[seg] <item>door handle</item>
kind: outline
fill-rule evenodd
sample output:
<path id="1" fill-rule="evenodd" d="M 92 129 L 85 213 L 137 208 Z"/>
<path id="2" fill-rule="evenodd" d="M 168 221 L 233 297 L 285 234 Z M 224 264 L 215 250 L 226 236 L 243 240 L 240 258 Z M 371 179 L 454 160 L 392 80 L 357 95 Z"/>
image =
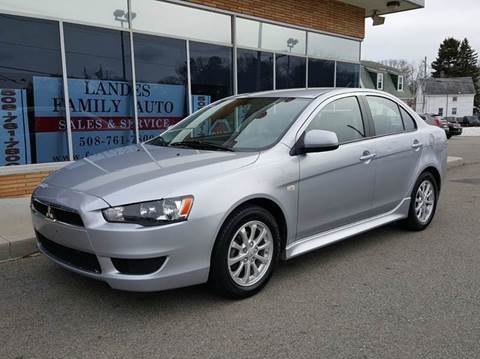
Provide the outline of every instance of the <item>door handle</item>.
<path id="1" fill-rule="evenodd" d="M 377 156 L 373 153 L 368 152 L 370 151 L 365 151 L 361 157 L 360 156 L 360 161 L 368 162 Z"/>
<path id="2" fill-rule="evenodd" d="M 417 149 L 422 147 L 423 146 L 422 143 L 421 144 L 418 140 L 414 140 L 413 144 L 410 146 L 414 149 Z"/>

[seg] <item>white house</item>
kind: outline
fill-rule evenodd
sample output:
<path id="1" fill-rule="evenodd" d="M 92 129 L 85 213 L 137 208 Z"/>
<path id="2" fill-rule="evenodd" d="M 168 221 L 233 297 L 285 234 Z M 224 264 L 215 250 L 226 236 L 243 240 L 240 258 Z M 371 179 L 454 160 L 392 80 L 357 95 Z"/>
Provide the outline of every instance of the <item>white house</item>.
<path id="1" fill-rule="evenodd" d="M 460 117 L 473 115 L 475 90 L 472 78 L 468 77 L 459 77 L 457 78 L 434 78 L 423 80 L 418 87 L 416 99 L 416 111 L 419 113 L 424 113 L 437 114 L 446 117 Z"/>

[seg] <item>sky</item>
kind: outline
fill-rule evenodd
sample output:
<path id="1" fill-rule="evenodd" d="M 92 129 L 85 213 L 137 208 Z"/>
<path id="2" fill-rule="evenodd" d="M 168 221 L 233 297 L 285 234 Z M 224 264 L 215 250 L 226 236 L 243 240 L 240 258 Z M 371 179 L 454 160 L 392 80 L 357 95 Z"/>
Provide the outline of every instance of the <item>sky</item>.
<path id="1" fill-rule="evenodd" d="M 426 7 L 422 9 L 387 15 L 384 25 L 373 27 L 371 18 L 366 18 L 366 35 L 362 47 L 362 60 L 368 60 L 379 61 L 389 59 L 402 59 L 419 64 L 426 55 L 429 64 L 435 60 L 440 44 L 446 37 L 453 37 L 460 39 L 467 37 L 475 51 L 480 52 L 480 0 L 426 0 Z"/>

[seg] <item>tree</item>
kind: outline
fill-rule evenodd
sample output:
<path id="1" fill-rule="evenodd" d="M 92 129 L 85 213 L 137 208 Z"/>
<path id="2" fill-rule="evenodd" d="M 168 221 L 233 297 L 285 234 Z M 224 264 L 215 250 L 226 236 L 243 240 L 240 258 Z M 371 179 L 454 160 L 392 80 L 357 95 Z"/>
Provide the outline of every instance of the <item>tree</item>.
<path id="1" fill-rule="evenodd" d="M 477 107 L 480 103 L 480 85 L 479 87 L 480 70 L 478 66 L 478 55 L 471 47 L 466 37 L 462 42 L 459 49 L 459 54 L 458 65 L 461 76 L 467 77 L 471 77 L 474 83 L 475 88 L 476 92 L 475 100 L 475 104 Z"/>
<path id="2" fill-rule="evenodd" d="M 404 78 L 404 82 L 405 86 L 409 88 L 414 94 L 416 93 L 417 81 L 421 70 L 423 73 L 423 67 L 417 68 L 415 64 L 402 59 L 389 59 L 387 60 L 383 60 L 380 62 L 384 65 L 397 69 L 402 74 Z"/>
<path id="3" fill-rule="evenodd" d="M 456 77 L 460 76 L 459 65 L 459 54 L 460 42 L 453 38 L 446 38 L 440 46 L 438 52 L 437 59 L 432 63 L 433 73 L 433 77 L 439 78 L 440 77 Z"/>

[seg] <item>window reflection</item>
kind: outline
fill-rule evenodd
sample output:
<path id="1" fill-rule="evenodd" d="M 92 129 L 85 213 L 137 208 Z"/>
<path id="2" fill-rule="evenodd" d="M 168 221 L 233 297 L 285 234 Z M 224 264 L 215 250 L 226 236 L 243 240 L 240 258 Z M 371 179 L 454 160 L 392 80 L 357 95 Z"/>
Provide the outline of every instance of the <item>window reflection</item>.
<path id="1" fill-rule="evenodd" d="M 139 34 L 134 34 L 135 62 L 137 89 L 139 131 L 140 141 L 145 141 L 159 134 L 170 126 L 175 124 L 187 115 L 186 97 L 187 73 L 186 42 L 182 40 Z"/>
<path id="2" fill-rule="evenodd" d="M 39 20 L 7 15 L 0 15 L 0 166 L 25 164 L 68 160 L 68 150 L 66 132 L 66 125 L 63 96 L 62 72 L 58 23 L 51 21 Z"/>
<path id="3" fill-rule="evenodd" d="M 132 24 L 133 28 L 146 31 L 177 36 L 224 43 L 231 43 L 231 16 L 218 13 L 170 3 L 161 1 L 151 0 L 134 0 L 132 3 L 132 12 L 136 14 Z"/>
<path id="4" fill-rule="evenodd" d="M 312 59 L 310 57 L 308 67 L 308 87 L 334 87 L 335 67 L 335 61 L 326 60 Z"/>
<path id="5" fill-rule="evenodd" d="M 360 58 L 360 43 L 359 41 L 310 32 L 308 34 L 308 56 L 314 56 L 326 59 L 331 59 L 347 61 L 358 62 Z"/>
<path id="6" fill-rule="evenodd" d="M 84 0 L 80 1 L 76 0 L 50 0 L 46 1 L 18 0 L 3 0 L 0 2 L 3 10 L 7 10 L 15 12 L 48 16 L 74 21 L 84 21 L 89 23 L 105 25 L 117 27 L 127 27 L 127 24 L 120 21 L 115 17 L 114 12 L 117 11 L 126 12 L 128 7 L 127 0 Z"/>
<path id="7" fill-rule="evenodd" d="M 233 94 L 232 79 L 232 48 L 195 42 L 190 42 L 190 59 L 191 81 L 192 103 L 192 111 L 194 112 L 210 103 Z"/>
<path id="8" fill-rule="evenodd" d="M 237 54 L 238 82 L 238 92 L 241 93 L 270 90 L 273 90 L 273 54 L 266 52 L 238 49 Z"/>
<path id="9" fill-rule="evenodd" d="M 120 31 L 103 29 L 71 24 L 64 24 L 66 58 L 70 103 L 73 149 L 74 158 L 80 158 L 113 148 L 128 145 L 136 141 L 133 111 L 133 99 L 131 81 L 130 43 L 128 33 Z M 142 95 L 142 90 L 146 93 L 147 89 L 139 89 L 139 99 Z"/>
<path id="10" fill-rule="evenodd" d="M 241 46 L 251 47 L 270 50 L 274 51 L 285 52 L 296 54 L 305 54 L 306 38 L 306 33 L 305 31 L 277 25 L 251 20 L 241 18 L 237 18 L 236 22 L 237 36 L 237 44 Z"/>
<path id="11" fill-rule="evenodd" d="M 359 87 L 359 77 L 360 65 L 340 62 L 337 62 L 336 69 L 336 87 Z"/>
<path id="12" fill-rule="evenodd" d="M 302 88 L 306 87 L 306 58 L 301 57 L 277 54 L 276 57 L 276 89 L 298 88 Z"/>

